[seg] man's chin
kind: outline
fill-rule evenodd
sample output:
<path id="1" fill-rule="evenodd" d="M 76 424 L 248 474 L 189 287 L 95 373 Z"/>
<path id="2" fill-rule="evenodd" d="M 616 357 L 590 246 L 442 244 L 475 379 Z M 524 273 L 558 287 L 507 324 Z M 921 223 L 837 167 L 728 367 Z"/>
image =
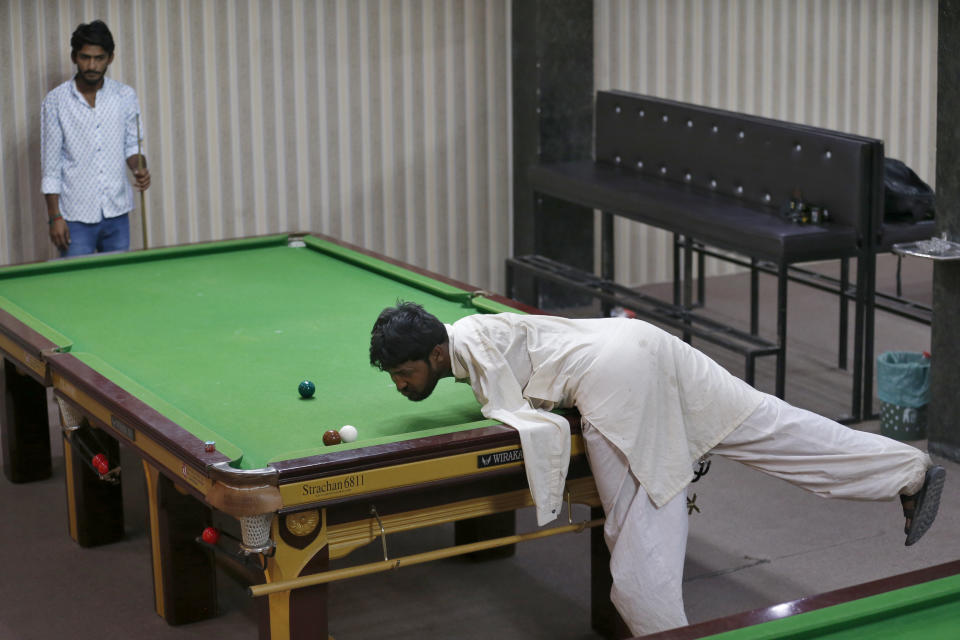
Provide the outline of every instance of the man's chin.
<path id="1" fill-rule="evenodd" d="M 419 402 L 424 400 L 428 398 L 432 393 L 435 387 L 431 387 L 431 388 L 422 392 L 412 392 L 403 394 L 406 398 L 414 402 Z"/>
<path id="2" fill-rule="evenodd" d="M 426 383 L 421 391 L 408 390 L 406 393 L 402 392 L 401 393 L 410 400 L 416 402 L 422 401 L 429 397 L 435 389 L 437 384 L 437 379 L 434 377 Z"/>

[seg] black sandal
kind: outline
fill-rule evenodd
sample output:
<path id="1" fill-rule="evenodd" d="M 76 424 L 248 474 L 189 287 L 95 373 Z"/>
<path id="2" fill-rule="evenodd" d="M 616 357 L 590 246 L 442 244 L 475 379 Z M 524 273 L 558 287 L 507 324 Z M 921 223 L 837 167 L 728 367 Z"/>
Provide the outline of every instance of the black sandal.
<path id="1" fill-rule="evenodd" d="M 920 491 L 910 496 L 902 495 L 900 497 L 904 516 L 907 520 L 904 530 L 906 537 L 905 545 L 910 546 L 917 542 L 926 532 L 933 523 L 938 512 L 940 499 L 945 479 L 945 469 L 940 466 L 934 466 L 926 471 L 924 484 Z"/>

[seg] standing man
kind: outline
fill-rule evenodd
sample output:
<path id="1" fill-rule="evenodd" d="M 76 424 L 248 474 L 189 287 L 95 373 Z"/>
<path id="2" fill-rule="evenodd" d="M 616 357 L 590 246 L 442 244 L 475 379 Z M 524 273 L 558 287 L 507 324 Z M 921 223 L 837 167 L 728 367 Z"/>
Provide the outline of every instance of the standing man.
<path id="1" fill-rule="evenodd" d="M 106 24 L 99 20 L 77 26 L 71 38 L 71 59 L 78 67 L 74 78 L 56 87 L 43 100 L 41 116 L 41 137 L 42 191 L 45 197 L 51 239 L 63 258 L 105 251 L 123 251 L 129 248 L 129 213 L 134 207 L 133 189 L 126 175 L 128 167 L 133 174 L 135 188 L 142 192 L 151 185 L 145 158 L 138 152 L 138 122 L 140 111 L 136 94 L 133 88 L 106 77 L 106 72 L 114 57 L 114 40 Z"/>
<path id="2" fill-rule="evenodd" d="M 912 545 L 929 529 L 936 515 L 946 472 L 919 449 L 875 434 L 854 430 L 754 389 L 697 350 L 667 332 L 640 320 L 615 318 L 584 320 L 508 313 L 471 315 L 447 326 L 415 303 L 402 303 L 381 312 L 371 333 L 370 364 L 389 373 L 399 392 L 413 401 L 425 400 L 444 376 L 469 382 L 487 418 L 498 420 L 519 431 L 527 476 L 541 526 L 558 516 L 571 449 L 568 421 L 550 411 L 559 407 L 576 407 L 580 413 L 583 440 L 605 514 L 604 536 L 611 553 L 612 600 L 633 634 L 646 634 L 686 625 L 681 585 L 687 535 L 686 488 L 693 478 L 692 463 L 711 450 L 824 497 L 880 501 L 901 498 L 907 545 Z"/>

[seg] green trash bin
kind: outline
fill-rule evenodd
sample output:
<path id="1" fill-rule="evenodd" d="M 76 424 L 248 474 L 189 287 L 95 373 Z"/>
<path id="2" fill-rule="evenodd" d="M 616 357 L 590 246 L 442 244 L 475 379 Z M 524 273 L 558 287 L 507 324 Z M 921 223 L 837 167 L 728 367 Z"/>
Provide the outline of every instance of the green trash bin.
<path id="1" fill-rule="evenodd" d="M 927 411 L 930 395 L 929 373 L 930 361 L 929 354 L 898 351 L 881 353 L 877 360 L 877 396 L 879 401 L 881 434 L 899 440 L 917 440 L 926 438 Z"/>

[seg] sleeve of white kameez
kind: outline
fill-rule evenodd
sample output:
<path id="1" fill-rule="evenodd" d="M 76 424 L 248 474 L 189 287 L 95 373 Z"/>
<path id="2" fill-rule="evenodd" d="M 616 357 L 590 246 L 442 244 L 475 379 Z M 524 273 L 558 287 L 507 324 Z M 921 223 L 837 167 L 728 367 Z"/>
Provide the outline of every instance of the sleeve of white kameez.
<path id="1" fill-rule="evenodd" d="M 520 436 L 527 479 L 536 508 L 538 525 L 543 526 L 557 517 L 562 505 L 563 491 L 570 457 L 570 437 L 569 424 L 565 418 L 547 411 L 535 409 L 522 394 L 522 389 L 504 356 L 491 346 L 480 340 L 459 339 L 457 348 L 463 355 L 473 390 L 482 406 L 481 412 L 486 418 L 500 421 L 516 429 Z"/>
<path id="2" fill-rule="evenodd" d="M 62 158 L 63 134 L 58 116 L 57 103 L 53 96 L 48 95 L 41 105 L 41 194 L 60 194 L 62 189 L 61 164 Z"/>

